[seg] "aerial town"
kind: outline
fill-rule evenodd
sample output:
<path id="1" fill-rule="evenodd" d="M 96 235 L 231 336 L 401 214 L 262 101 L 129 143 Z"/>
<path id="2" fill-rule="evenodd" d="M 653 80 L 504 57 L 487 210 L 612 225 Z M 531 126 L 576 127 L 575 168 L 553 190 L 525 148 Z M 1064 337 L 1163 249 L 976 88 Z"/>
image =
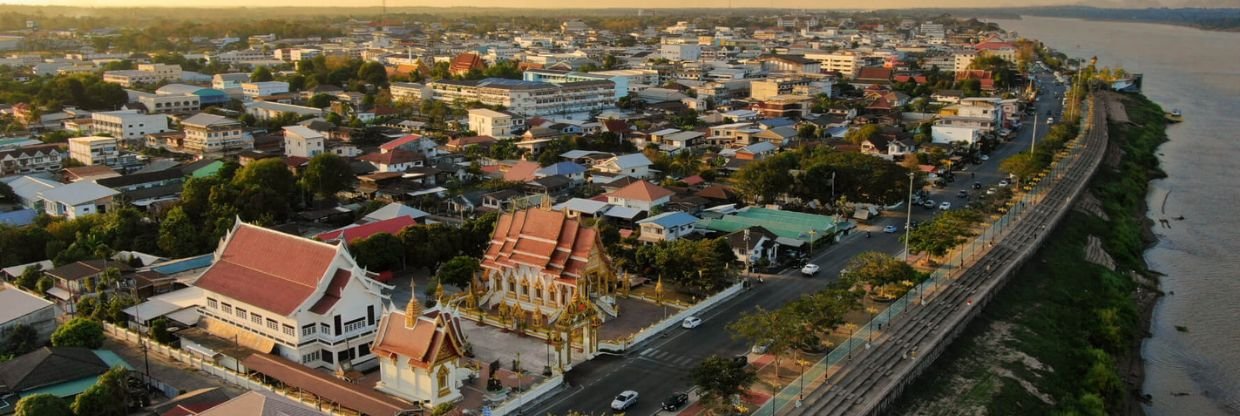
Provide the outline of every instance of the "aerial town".
<path id="1" fill-rule="evenodd" d="M 948 15 L 764 10 L 739 15 L 634 10 L 624 15 L 566 17 L 440 16 L 391 12 L 294 20 L 135 23 L 29 15 L 0 34 L 0 408 L 0 415 L 594 415 L 869 414 L 916 377 L 992 296 L 1047 236 L 1087 181 L 1105 150 L 1107 118 L 1123 117 L 1123 94 L 1141 90 L 1142 76 L 1064 53 L 991 23 Z"/>

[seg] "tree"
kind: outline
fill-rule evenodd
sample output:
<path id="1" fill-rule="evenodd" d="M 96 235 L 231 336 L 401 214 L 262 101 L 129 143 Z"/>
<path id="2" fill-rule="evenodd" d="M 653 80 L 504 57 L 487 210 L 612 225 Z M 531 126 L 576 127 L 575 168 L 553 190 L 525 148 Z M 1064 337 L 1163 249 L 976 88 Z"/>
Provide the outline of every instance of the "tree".
<path id="1" fill-rule="evenodd" d="M 160 343 L 167 344 L 175 339 L 168 330 L 168 322 L 166 318 L 161 317 L 151 321 L 149 332 L 149 337 Z"/>
<path id="2" fill-rule="evenodd" d="M 330 95 L 320 93 L 314 95 L 308 100 L 307 105 L 312 107 L 319 108 L 324 108 L 330 106 L 333 99 Z"/>
<path id="3" fill-rule="evenodd" d="M 386 271 L 398 269 L 403 267 L 404 255 L 403 251 L 404 247 L 400 238 L 388 233 L 380 233 L 367 238 L 357 240 L 348 246 L 359 265 L 371 270 Z"/>
<path id="4" fill-rule="evenodd" d="M 881 131 L 877 124 L 867 124 L 855 129 L 849 130 L 845 135 L 845 140 L 854 145 L 859 145 Z"/>
<path id="5" fill-rule="evenodd" d="M 691 376 L 700 393 L 703 405 L 713 414 L 728 414 L 732 409 L 732 398 L 745 392 L 750 385 L 757 381 L 757 374 L 745 365 L 740 365 L 732 360 L 714 355 L 705 359 L 692 370 Z"/>
<path id="6" fill-rule="evenodd" d="M 355 177 L 347 161 L 332 153 L 323 153 L 312 158 L 302 176 L 301 181 L 302 186 L 322 198 L 327 199 L 333 198 L 335 194 L 348 188 L 352 183 Z"/>
<path id="7" fill-rule="evenodd" d="M 873 293 L 876 289 L 881 296 L 889 286 L 905 282 L 910 282 L 916 278 L 916 272 L 909 264 L 894 257 L 889 254 L 875 251 L 866 251 L 850 259 L 846 267 L 847 272 L 843 278 L 856 284 L 866 284 L 869 288 L 867 292 Z"/>
<path id="8" fill-rule="evenodd" d="M 357 74 L 357 78 L 377 87 L 385 87 L 388 83 L 386 68 L 380 63 L 372 61 L 368 61 L 360 66 Z"/>
<path id="9" fill-rule="evenodd" d="M 90 319 L 78 317 L 57 328 L 51 337 L 51 342 L 53 346 L 62 347 L 81 347 L 93 349 L 97 349 L 101 347 L 104 341 L 103 326 L 98 322 Z"/>
<path id="10" fill-rule="evenodd" d="M 17 403 L 14 416 L 73 416 L 74 414 L 68 403 L 63 399 L 55 395 L 46 393 L 40 393 L 22 397 Z"/>
<path id="11" fill-rule="evenodd" d="M 967 209 L 961 209 L 944 212 L 938 215 L 930 221 L 920 226 L 908 234 L 909 249 L 913 252 L 924 252 L 935 257 L 940 257 L 956 246 L 962 243 L 968 238 L 976 234 L 972 229 L 973 225 L 982 218 L 981 213 Z"/>
<path id="12" fill-rule="evenodd" d="M 785 152 L 750 163 L 741 168 L 734 176 L 734 182 L 738 191 L 752 201 L 758 203 L 771 201 L 777 196 L 788 191 L 793 183 L 793 178 L 790 172 L 798 167 L 795 155 L 790 152 Z"/>
<path id="13" fill-rule="evenodd" d="M 1000 163 L 999 168 L 1001 171 L 1019 177 L 1022 181 L 1032 177 L 1044 168 L 1044 167 L 1033 153 L 1023 152 L 1006 159 Z"/>
<path id="14" fill-rule="evenodd" d="M 42 276 L 38 281 L 36 285 L 36 289 L 39 294 L 46 295 L 48 290 L 54 286 L 54 282 L 52 278 L 47 276 Z"/>
<path id="15" fill-rule="evenodd" d="M 472 280 L 475 273 L 479 270 L 480 266 L 478 260 L 470 256 L 456 256 L 444 263 L 440 268 L 436 276 L 439 281 L 445 284 L 450 284 L 462 289 L 466 288 Z"/>
<path id="16" fill-rule="evenodd" d="M 127 371 L 124 367 L 116 366 L 100 376 L 96 383 L 78 395 L 72 405 L 72 409 L 76 415 L 106 416 L 124 416 L 127 410 L 128 398 L 126 381 L 127 377 Z"/>
<path id="17" fill-rule="evenodd" d="M 34 265 L 26 267 L 18 277 L 15 282 L 17 286 L 29 290 L 35 290 L 39 278 L 43 276 L 42 265 L 40 264 L 34 264 Z"/>
<path id="18" fill-rule="evenodd" d="M 733 338 L 742 339 L 754 344 L 768 344 L 767 351 L 775 356 L 776 377 L 778 377 L 779 360 L 791 348 L 801 332 L 800 321 L 785 308 L 768 311 L 759 306 L 754 310 L 743 315 L 737 320 L 727 326 L 732 333 Z"/>
<path id="19" fill-rule="evenodd" d="M 174 258 L 181 258 L 199 254 L 201 250 L 201 229 L 190 219 L 181 206 L 177 206 L 170 210 L 160 225 L 158 241 L 158 247 L 166 254 Z"/>
<path id="20" fill-rule="evenodd" d="M 34 350 L 39 347 L 38 332 L 33 327 L 23 324 L 18 324 L 9 329 L 8 334 L 4 336 L 3 345 L 0 345 L 0 355 L 20 356 Z"/>
<path id="21" fill-rule="evenodd" d="M 269 68 L 265 66 L 260 66 L 251 73 L 250 80 L 252 82 L 261 82 L 270 81 L 274 80 L 274 76 Z"/>
<path id="22" fill-rule="evenodd" d="M 0 181 L 0 201 L 14 203 L 19 202 L 19 198 L 8 184 Z"/>

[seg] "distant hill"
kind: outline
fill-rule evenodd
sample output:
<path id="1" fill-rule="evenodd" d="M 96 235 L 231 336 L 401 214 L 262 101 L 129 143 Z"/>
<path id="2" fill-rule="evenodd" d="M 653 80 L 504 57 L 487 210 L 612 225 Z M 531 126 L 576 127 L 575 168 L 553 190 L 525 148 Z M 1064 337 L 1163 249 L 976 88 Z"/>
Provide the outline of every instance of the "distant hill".
<path id="1" fill-rule="evenodd" d="M 1206 30 L 1227 31 L 1240 31 L 1240 8 L 1149 8 L 1137 9 L 1103 8 L 1080 6 L 1053 6 L 1047 7 L 976 9 L 935 9 L 943 12 L 958 16 L 970 16 L 1000 18 L 1017 18 L 1021 15 L 1088 19 L 1094 20 L 1123 21 L 1170 24 L 1194 27 Z"/>

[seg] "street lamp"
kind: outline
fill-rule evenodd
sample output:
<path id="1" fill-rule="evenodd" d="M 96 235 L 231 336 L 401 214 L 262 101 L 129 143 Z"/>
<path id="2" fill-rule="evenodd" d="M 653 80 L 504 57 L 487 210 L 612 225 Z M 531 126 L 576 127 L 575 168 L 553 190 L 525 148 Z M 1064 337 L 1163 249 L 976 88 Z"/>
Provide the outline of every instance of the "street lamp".
<path id="1" fill-rule="evenodd" d="M 1037 139 L 1037 128 L 1039 123 L 1038 118 L 1038 110 L 1035 104 L 1035 110 L 1033 120 L 1033 127 L 1031 140 L 1030 151 L 1031 156 L 1034 152 L 1035 146 Z"/>
<path id="2" fill-rule="evenodd" d="M 808 233 L 810 237 L 810 249 L 809 254 L 812 255 L 813 253 L 813 246 L 815 241 L 815 237 L 817 233 L 816 229 L 815 229 L 811 227 Z"/>

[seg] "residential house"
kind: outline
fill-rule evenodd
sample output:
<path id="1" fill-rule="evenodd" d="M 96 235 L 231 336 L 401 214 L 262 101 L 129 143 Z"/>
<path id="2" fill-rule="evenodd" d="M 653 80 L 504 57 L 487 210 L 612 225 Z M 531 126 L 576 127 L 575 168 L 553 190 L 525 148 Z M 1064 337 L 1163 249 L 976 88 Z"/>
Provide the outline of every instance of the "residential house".
<path id="1" fill-rule="evenodd" d="M 200 113 L 185 119 L 181 123 L 184 133 L 184 140 L 175 148 L 168 149 L 175 151 L 180 150 L 193 154 L 201 156 L 220 154 L 225 155 L 237 152 L 250 150 L 254 149 L 254 141 L 252 136 L 245 132 L 244 127 L 239 121 L 225 117 L 207 113 Z M 160 147 L 168 148 L 166 141 Z"/>
<path id="2" fill-rule="evenodd" d="M 671 191 L 644 180 L 640 180 L 624 187 L 616 191 L 607 194 L 608 203 L 618 206 L 633 208 L 649 212 L 658 207 L 669 202 L 674 193 Z"/>
<path id="3" fill-rule="evenodd" d="M 283 126 L 284 136 L 284 154 L 291 157 L 312 158 L 324 152 L 325 148 L 325 137 L 319 132 L 301 125 Z"/>
<path id="4" fill-rule="evenodd" d="M 524 129 L 524 119 L 516 116 L 511 113 L 483 108 L 469 109 L 468 119 L 469 121 L 469 130 L 478 135 L 485 136 L 489 136 L 498 139 L 509 139 L 514 138 L 517 132 Z"/>
<path id="5" fill-rule="evenodd" d="M 69 156 L 62 144 L 42 144 L 22 147 L 14 149 L 0 150 L 0 176 L 16 175 L 43 172 L 54 172 L 60 170 L 62 166 L 62 160 Z"/>
<path id="6" fill-rule="evenodd" d="M 193 283 L 204 294 L 197 304 L 202 317 L 198 325 L 215 338 L 228 340 L 261 353 L 270 353 L 311 368 L 351 369 L 361 365 L 373 368 L 375 358 L 370 348 L 391 287 L 374 280 L 354 259 L 343 244 L 334 245 L 286 234 L 238 221 L 225 236 L 214 254 L 214 263 Z M 212 350 L 183 339 L 183 347 L 208 351 Z"/>
<path id="7" fill-rule="evenodd" d="M 278 118 L 285 114 L 290 114 L 295 115 L 300 118 L 319 117 L 324 116 L 324 111 L 318 108 L 263 101 L 246 102 L 244 105 L 246 113 L 252 115 L 258 120 L 263 121 Z"/>
<path id="8" fill-rule="evenodd" d="M 45 271 L 44 275 L 52 279 L 54 285 L 46 292 L 63 312 L 71 314 L 76 313 L 76 305 L 81 298 L 95 296 L 99 293 L 117 289 L 100 283 L 101 277 L 108 269 L 115 269 L 123 275 L 133 270 L 127 263 L 101 259 L 79 261 L 67 264 Z M 125 286 L 123 281 L 116 283 Z"/>
<path id="9" fill-rule="evenodd" d="M 654 242 L 673 241 L 684 237 L 694 232 L 694 225 L 699 219 L 685 212 L 675 211 L 660 214 L 637 221 L 640 230 L 639 241 L 654 243 Z"/>
<path id="10" fill-rule="evenodd" d="M 594 165 L 594 169 L 604 173 L 620 175 L 624 175 L 640 179 L 649 178 L 652 173 L 650 168 L 653 164 L 643 153 L 633 153 L 632 154 L 618 155 Z"/>
<path id="11" fill-rule="evenodd" d="M 73 219 L 88 215 L 106 212 L 113 202 L 113 197 L 121 193 L 90 181 L 81 181 L 37 192 L 44 211 L 48 215 Z"/>
<path id="12" fill-rule="evenodd" d="M 161 114 L 142 114 L 135 110 L 122 110 L 118 111 L 92 113 L 91 132 L 95 134 L 108 134 L 115 138 L 122 140 L 128 148 L 142 143 L 146 134 L 159 133 L 170 131 L 168 124 L 168 116 Z"/>
<path id="13" fill-rule="evenodd" d="M 48 339 L 58 325 L 56 318 L 58 316 L 54 303 L 5 283 L 0 283 L 0 305 L 4 305 L 0 310 L 0 339 L 9 339 L 10 331 L 20 325 L 28 326 L 37 332 L 36 342 L 40 344 Z"/>
<path id="14" fill-rule="evenodd" d="M 44 347 L 0 363 L 0 413 L 7 414 L 14 412 L 17 404 L 22 397 L 43 393 L 52 394 L 68 402 L 91 386 L 96 384 L 99 377 L 115 366 L 119 366 L 132 370 L 119 356 L 109 350 L 95 350 L 79 347 Z"/>
<path id="15" fill-rule="evenodd" d="M 264 81 L 260 82 L 249 82 L 241 84 L 243 95 L 249 98 L 261 97 L 287 93 L 289 92 L 289 83 L 281 81 Z"/>
<path id="16" fill-rule="evenodd" d="M 379 153 L 370 153 L 357 158 L 359 161 L 366 162 L 373 166 L 379 172 L 403 172 L 416 167 L 422 167 L 425 163 L 426 157 L 419 153 L 399 149 L 395 149 L 391 151 Z"/>

